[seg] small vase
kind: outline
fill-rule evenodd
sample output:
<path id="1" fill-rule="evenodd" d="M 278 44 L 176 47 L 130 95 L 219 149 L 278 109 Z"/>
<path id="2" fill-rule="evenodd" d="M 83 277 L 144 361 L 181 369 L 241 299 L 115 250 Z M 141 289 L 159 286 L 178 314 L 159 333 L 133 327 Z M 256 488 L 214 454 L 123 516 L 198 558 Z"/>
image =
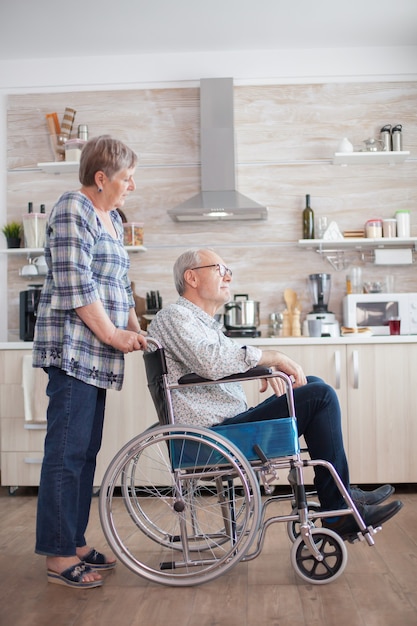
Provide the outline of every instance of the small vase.
<path id="1" fill-rule="evenodd" d="M 338 152 L 343 153 L 348 153 L 353 152 L 354 149 L 352 144 L 347 137 L 343 138 L 338 147 Z"/>
<path id="2" fill-rule="evenodd" d="M 17 237 L 8 237 L 7 239 L 6 237 L 7 244 L 7 248 L 20 248 L 21 240 L 21 238 Z"/>

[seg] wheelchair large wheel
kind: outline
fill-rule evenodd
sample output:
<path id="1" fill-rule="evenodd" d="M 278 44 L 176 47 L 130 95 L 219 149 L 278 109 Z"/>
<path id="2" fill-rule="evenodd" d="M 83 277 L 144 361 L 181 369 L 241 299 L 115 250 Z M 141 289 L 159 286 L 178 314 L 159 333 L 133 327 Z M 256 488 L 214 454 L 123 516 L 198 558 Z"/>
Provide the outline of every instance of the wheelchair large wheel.
<path id="1" fill-rule="evenodd" d="M 165 515 L 155 515 L 149 511 L 150 503 L 148 496 L 150 488 L 148 484 L 145 488 L 138 486 L 143 482 L 139 478 L 143 461 L 142 452 L 139 452 L 121 474 L 121 491 L 125 498 L 125 503 L 136 525 L 151 539 L 160 544 L 175 550 L 182 550 L 182 544 L 178 535 L 171 535 L 171 522 Z M 197 498 L 202 493 L 207 495 L 209 486 L 207 482 L 201 486 L 200 477 L 196 478 L 189 472 L 182 480 L 182 499 L 188 503 L 191 521 L 198 530 L 198 520 L 199 512 L 196 506 Z M 210 534 L 195 533 L 188 543 L 188 550 L 192 552 L 229 542 L 229 536 L 224 531 L 225 520 L 220 518 L 217 532 L 213 527 Z M 237 529 L 241 528 L 240 523 L 245 523 L 247 504 L 245 497 L 236 498 L 238 494 L 235 489 L 234 495 L 234 516 Z M 224 490 L 222 477 L 215 477 L 215 485 L 211 484 L 209 488 L 218 494 L 219 499 L 225 499 L 222 494 Z M 158 486 L 159 494 L 170 493 L 171 487 Z M 236 489 L 229 476 L 227 479 L 229 488 Z M 227 510 L 228 504 L 223 504 Z M 145 455 L 149 454 L 148 448 Z M 189 440 L 187 446 L 191 445 Z"/>
<path id="2" fill-rule="evenodd" d="M 202 427 L 158 426 L 143 433 L 124 446 L 115 457 L 106 472 L 100 493 L 99 510 L 104 534 L 116 557 L 134 572 L 154 582 L 179 586 L 199 584 L 213 579 L 229 570 L 244 557 L 256 535 L 260 524 L 261 502 L 258 482 L 250 464 L 238 449 L 222 436 Z"/>
<path id="3" fill-rule="evenodd" d="M 322 557 L 321 561 L 317 560 L 306 545 L 301 534 L 292 545 L 291 554 L 291 561 L 295 571 L 301 578 L 310 583 L 317 584 L 325 584 L 333 581 L 343 573 L 347 563 L 347 551 L 342 538 L 333 531 L 325 528 L 313 528 L 310 530 L 312 539 Z"/>

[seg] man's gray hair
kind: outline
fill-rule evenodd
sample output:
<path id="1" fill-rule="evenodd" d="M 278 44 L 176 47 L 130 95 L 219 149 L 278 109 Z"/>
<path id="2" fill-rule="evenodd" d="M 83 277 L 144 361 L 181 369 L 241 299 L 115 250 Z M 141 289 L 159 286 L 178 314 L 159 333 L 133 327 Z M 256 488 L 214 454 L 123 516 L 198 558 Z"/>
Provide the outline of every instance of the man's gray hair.
<path id="1" fill-rule="evenodd" d="M 202 262 L 200 252 L 200 250 L 188 250 L 178 257 L 174 265 L 173 271 L 174 277 L 174 281 L 176 289 L 179 295 L 183 295 L 185 288 L 184 274 L 186 270 L 199 266 Z"/>

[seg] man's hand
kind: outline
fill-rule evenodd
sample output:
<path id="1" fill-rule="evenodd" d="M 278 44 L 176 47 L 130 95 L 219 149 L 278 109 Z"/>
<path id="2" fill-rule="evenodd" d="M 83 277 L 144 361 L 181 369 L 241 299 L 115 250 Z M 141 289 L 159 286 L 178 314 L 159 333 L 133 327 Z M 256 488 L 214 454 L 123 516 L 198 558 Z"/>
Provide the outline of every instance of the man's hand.
<path id="1" fill-rule="evenodd" d="M 287 392 L 287 384 L 285 380 L 280 377 L 276 376 L 274 377 L 266 378 L 261 380 L 260 389 L 261 393 L 265 392 L 268 388 L 270 386 L 276 396 L 279 397 L 283 395 Z M 293 375 L 290 375 L 289 377 L 294 387 L 295 384 L 295 380 Z"/>
<path id="2" fill-rule="evenodd" d="M 267 350 L 262 352 L 262 356 L 258 363 L 260 365 L 270 367 L 285 373 L 289 376 L 293 376 L 294 380 L 293 385 L 296 387 L 304 386 L 307 382 L 306 377 L 300 365 L 284 354 L 278 351 Z M 273 389 L 275 393 L 283 386 L 278 384 L 278 382 L 284 383 L 277 378 L 273 379 L 268 379 L 269 381 L 274 380 L 277 384 Z"/>
<path id="3" fill-rule="evenodd" d="M 268 388 L 270 386 L 277 397 L 285 394 L 287 389 L 285 381 L 281 378 L 277 377 L 273 377 L 269 378 L 260 380 L 260 391 L 261 393 L 265 392 Z"/>

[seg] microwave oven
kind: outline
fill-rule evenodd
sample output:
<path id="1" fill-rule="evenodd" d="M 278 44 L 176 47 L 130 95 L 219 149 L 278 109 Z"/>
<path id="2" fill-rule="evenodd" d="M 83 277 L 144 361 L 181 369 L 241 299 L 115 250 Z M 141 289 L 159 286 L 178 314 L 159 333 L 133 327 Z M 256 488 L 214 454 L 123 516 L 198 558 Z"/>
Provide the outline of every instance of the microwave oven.
<path id="1" fill-rule="evenodd" d="M 417 334 L 417 293 L 370 293 L 368 294 L 349 294 L 344 297 L 343 302 L 343 323 L 345 327 L 353 328 L 368 327 L 371 329 L 374 335 L 389 335 L 389 319 L 393 317 L 398 317 L 401 321 L 401 327 L 400 331 L 402 335 L 413 334 Z"/>

